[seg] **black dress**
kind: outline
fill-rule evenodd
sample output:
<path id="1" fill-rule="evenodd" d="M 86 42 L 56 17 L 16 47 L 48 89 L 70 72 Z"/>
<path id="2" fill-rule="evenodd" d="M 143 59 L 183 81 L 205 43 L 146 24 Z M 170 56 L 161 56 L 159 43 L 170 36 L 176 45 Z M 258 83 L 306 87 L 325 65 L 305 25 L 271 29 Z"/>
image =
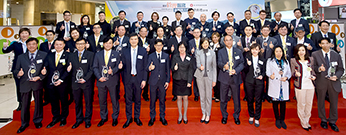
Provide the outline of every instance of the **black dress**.
<path id="1" fill-rule="evenodd" d="M 192 95 L 191 94 L 191 87 L 187 87 L 188 82 L 189 83 L 192 84 L 192 81 L 194 70 L 193 66 L 194 60 L 191 56 L 186 55 L 183 61 L 181 60 L 180 55 L 179 53 L 178 53 L 174 55 L 172 59 L 172 63 L 171 67 L 173 76 L 173 92 L 172 90 L 173 95 L 180 96 Z M 178 70 L 174 70 L 174 67 L 177 63 L 178 65 Z"/>

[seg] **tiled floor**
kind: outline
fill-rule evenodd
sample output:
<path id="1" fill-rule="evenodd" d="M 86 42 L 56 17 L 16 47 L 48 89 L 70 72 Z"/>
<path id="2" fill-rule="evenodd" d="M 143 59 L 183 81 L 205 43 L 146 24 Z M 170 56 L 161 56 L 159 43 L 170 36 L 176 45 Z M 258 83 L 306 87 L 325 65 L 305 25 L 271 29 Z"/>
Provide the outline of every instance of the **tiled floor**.
<path id="1" fill-rule="evenodd" d="M 0 84 L 5 84 L 4 86 L 0 86 L 0 118 L 13 118 L 13 110 L 15 110 L 17 108 L 18 104 L 16 97 L 16 89 L 14 81 L 14 79 L 12 78 L 7 77 L 7 78 L 0 77 Z M 4 126 L 10 122 L 6 122 L 8 123 L 0 123 L 0 128 Z"/>

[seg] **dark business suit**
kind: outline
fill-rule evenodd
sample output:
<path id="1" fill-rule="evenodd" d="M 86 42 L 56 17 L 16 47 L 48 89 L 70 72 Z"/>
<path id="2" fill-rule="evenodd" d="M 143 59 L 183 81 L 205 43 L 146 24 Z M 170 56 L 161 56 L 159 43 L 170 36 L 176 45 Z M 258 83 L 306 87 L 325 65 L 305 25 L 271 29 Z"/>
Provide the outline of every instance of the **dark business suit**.
<path id="1" fill-rule="evenodd" d="M 257 23 L 258 22 L 252 19 L 251 18 L 249 24 L 247 23 L 246 19 L 243 19 L 243 20 L 239 22 L 239 26 L 240 34 L 242 34 L 242 36 L 245 36 L 246 35 L 244 31 L 245 27 L 249 25 L 251 26 L 255 29 L 256 29 L 257 32 L 260 31 L 259 27 Z M 257 33 L 252 33 L 252 36 L 257 37 Z"/>
<path id="2" fill-rule="evenodd" d="M 140 26 L 140 27 L 136 27 L 136 24 L 138 21 L 133 22 L 131 26 L 132 26 L 131 29 L 131 33 L 134 33 L 135 32 L 138 34 L 139 30 L 140 31 L 141 26 L 142 27 L 146 27 L 148 30 L 147 22 L 146 22 L 142 20 L 139 24 Z M 136 30 L 137 28 L 138 31 L 137 33 Z"/>
<path id="3" fill-rule="evenodd" d="M 113 120 L 118 118 L 120 108 L 119 107 L 119 102 L 117 97 L 116 88 L 117 84 L 118 86 L 119 75 L 118 70 L 119 72 L 118 66 L 120 62 L 120 56 L 118 52 L 112 49 L 109 55 L 109 60 L 107 64 L 107 66 L 105 63 L 105 50 L 103 50 L 96 53 L 94 58 L 93 65 L 94 74 L 95 74 L 97 80 L 98 80 L 96 85 L 98 88 L 99 101 L 100 107 L 100 111 L 101 119 L 108 119 L 107 99 L 108 91 L 111 99 L 113 111 L 112 116 Z M 108 69 L 107 72 L 108 76 L 108 80 L 104 82 L 100 82 L 99 80 L 102 76 L 103 68 L 103 66 L 106 66 L 112 69 L 113 74 L 108 74 Z"/>
<path id="4" fill-rule="evenodd" d="M 302 18 L 300 18 L 298 25 L 298 27 L 304 27 L 305 35 L 306 37 L 310 32 L 310 28 L 307 20 L 306 20 Z M 297 19 L 293 19 L 290 23 L 292 24 L 294 28 L 293 31 L 295 31 L 296 27 L 296 23 Z M 294 35 L 295 35 L 295 33 L 291 34 Z M 291 29 L 290 27 L 289 29 Z"/>
<path id="5" fill-rule="evenodd" d="M 323 35 L 322 35 L 321 31 L 317 31 L 319 32 L 316 32 L 311 35 L 311 39 L 314 43 L 316 46 L 316 50 L 321 50 L 322 48 L 320 47 L 318 42 L 325 36 Z M 329 38 L 332 44 L 334 44 L 334 46 L 333 50 L 337 52 L 338 52 L 337 49 L 337 41 L 335 33 L 329 32 L 328 32 L 327 36 L 326 34 L 327 38 Z"/>
<path id="6" fill-rule="evenodd" d="M 158 21 L 157 22 L 153 22 L 152 20 L 150 21 L 148 21 L 147 26 L 149 32 L 148 33 L 147 37 L 151 39 L 154 38 L 157 31 L 158 27 L 162 25 L 162 23 Z M 150 30 L 150 25 L 153 29 L 154 30 Z"/>
<path id="7" fill-rule="evenodd" d="M 34 63 L 36 68 L 36 72 L 33 75 L 33 77 L 39 76 L 41 80 L 38 80 L 35 82 L 27 80 L 29 79 L 28 74 L 29 66 L 31 65 L 31 61 L 29 57 L 30 54 L 28 50 L 27 52 L 18 56 L 18 60 L 17 60 L 15 68 L 13 72 L 15 76 L 13 77 L 19 78 L 20 84 L 20 90 L 22 98 L 22 102 L 21 117 L 22 127 L 27 126 L 29 125 L 30 117 L 30 108 L 32 93 L 34 97 L 35 107 L 35 109 L 33 119 L 34 124 L 35 123 L 41 123 L 41 122 L 43 118 L 43 109 L 42 92 L 43 86 L 42 79 L 44 79 L 46 75 L 41 75 L 41 71 L 43 68 L 43 63 L 47 53 L 41 51 L 37 51 L 36 55 L 32 62 L 33 63 Z M 17 76 L 18 72 L 22 69 L 24 73 L 23 76 L 19 77 Z"/>
<path id="8" fill-rule="evenodd" d="M 97 45 L 96 44 L 95 37 L 94 35 L 90 35 L 87 40 L 88 44 L 90 45 L 88 49 L 88 51 L 90 51 L 94 53 L 95 53 L 102 50 L 103 48 L 103 42 L 102 42 L 105 37 L 106 36 L 100 35 L 100 36 L 98 40 L 99 41 Z"/>
<path id="9" fill-rule="evenodd" d="M 211 33 L 218 32 L 221 36 L 223 33 L 223 23 L 219 21 L 216 22 L 216 26 L 214 23 L 214 19 L 211 23 L 210 21 L 210 26 L 211 30 L 210 28 Z M 215 26 L 216 30 L 214 31 L 213 29 Z"/>
<path id="10" fill-rule="evenodd" d="M 78 27 L 80 36 L 79 34 L 79 36 L 85 39 L 88 39 L 86 38 L 90 35 L 93 35 L 94 34 L 93 29 L 93 25 L 79 25 Z"/>
<path id="11" fill-rule="evenodd" d="M 305 36 L 304 39 L 304 43 L 302 43 L 306 46 L 308 46 L 310 44 L 312 46 L 312 50 L 308 50 L 308 51 L 310 54 L 311 57 L 311 53 L 315 51 L 316 51 L 317 48 L 313 41 Z M 294 41 L 297 45 L 298 43 L 298 38 L 294 38 Z"/>
<path id="12" fill-rule="evenodd" d="M 183 62 L 182 60 L 179 53 L 175 54 L 174 54 L 171 59 L 171 68 L 172 72 L 173 86 L 172 95 L 177 96 L 190 96 L 191 94 L 191 87 L 180 86 L 186 88 L 190 91 L 184 91 L 182 92 L 181 90 L 177 89 L 175 82 L 178 81 L 186 81 L 186 84 L 192 84 L 193 75 L 195 70 L 194 71 L 193 64 L 195 63 L 195 59 L 193 59 L 190 55 L 189 57 L 187 53 L 186 55 Z M 177 63 L 178 65 L 178 70 L 175 70 L 174 67 Z M 178 92 L 176 91 L 180 91 L 180 93 Z"/>
<path id="13" fill-rule="evenodd" d="M 267 20 L 266 21 L 265 19 L 262 27 L 261 19 L 257 20 L 257 25 L 259 28 L 259 32 L 258 30 L 256 34 L 258 35 L 256 36 L 261 35 L 261 30 L 263 26 L 269 26 L 270 26 L 271 22 Z"/>
<path id="14" fill-rule="evenodd" d="M 244 59 L 241 50 L 238 49 L 234 47 L 232 47 L 233 51 L 232 50 L 233 65 L 232 70 L 233 68 L 236 72 L 237 73 L 233 75 L 229 75 L 229 72 L 223 70 L 224 65 L 229 61 L 228 51 L 225 46 L 224 48 L 220 49 L 218 53 L 218 66 L 220 70 L 219 73 L 218 77 L 218 81 L 220 81 L 220 97 L 221 101 L 220 104 L 220 108 L 222 113 L 222 117 L 224 118 L 228 118 L 227 107 L 227 103 L 229 100 L 229 96 L 232 95 L 234 104 L 234 112 L 233 117 L 235 118 L 239 118 L 240 110 L 241 112 L 240 99 L 240 85 L 242 82 L 240 74 L 244 67 Z"/>
<path id="15" fill-rule="evenodd" d="M 174 47 L 174 51 L 170 53 L 173 54 L 179 53 L 178 48 L 178 42 L 176 36 L 173 36 L 173 37 L 169 39 L 168 44 L 169 48 L 167 49 L 171 50 L 172 44 Z M 181 42 L 185 42 L 187 45 L 188 39 L 184 36 L 182 34 L 181 38 Z M 186 49 L 188 49 L 187 47 Z"/>
<path id="16" fill-rule="evenodd" d="M 279 35 L 278 30 L 278 28 L 275 32 L 274 28 L 277 26 L 282 25 L 286 25 L 288 30 L 287 36 L 288 35 L 292 32 L 291 31 L 289 27 L 288 28 L 288 23 L 284 21 L 281 20 L 278 24 L 274 19 L 269 26 L 270 26 L 271 31 L 270 36 L 273 37 L 277 35 Z"/>
<path id="17" fill-rule="evenodd" d="M 262 54 L 266 60 L 267 59 L 270 58 L 272 54 L 273 50 L 273 49 L 269 47 L 269 43 L 270 45 L 271 43 L 275 46 L 274 47 L 278 45 L 278 44 L 276 39 L 272 37 L 269 37 L 269 36 L 266 38 L 267 46 L 264 46 L 264 39 L 262 35 L 261 37 L 257 37 L 256 39 L 256 43 L 260 44 L 262 49 L 263 47 L 265 51 Z"/>
<path id="18" fill-rule="evenodd" d="M 185 35 L 185 31 L 187 26 L 187 23 L 182 20 L 181 19 L 179 25 L 177 25 L 177 20 L 176 20 L 171 23 L 171 27 L 173 32 L 173 36 L 175 36 L 174 30 L 175 32 L 176 27 L 181 26 L 183 31 L 183 34 L 181 35 Z"/>
<path id="19" fill-rule="evenodd" d="M 163 44 L 162 42 L 163 46 L 162 51 L 168 54 L 170 54 L 171 50 L 170 52 L 170 49 L 168 45 L 168 40 L 170 39 L 164 38 L 163 39 Z M 155 41 L 159 38 L 153 38 L 152 40 L 151 38 L 149 42 L 148 42 L 150 45 L 150 49 L 149 54 L 154 53 L 156 50 L 154 46 L 155 45 Z"/>
<path id="20" fill-rule="evenodd" d="M 206 37 L 210 38 L 212 34 L 211 29 L 212 31 L 212 28 L 211 23 L 207 22 L 205 22 L 204 26 L 200 21 L 200 25 L 199 23 L 200 27 L 203 27 L 203 30 L 201 32 L 201 37 Z"/>
<path id="21" fill-rule="evenodd" d="M 323 123 L 328 121 L 331 123 L 335 124 L 338 118 L 338 95 L 341 91 L 341 84 L 340 79 L 344 72 L 344 68 L 342 62 L 341 56 L 337 53 L 334 51 L 330 50 L 330 54 L 329 59 L 330 64 L 326 63 L 325 57 L 322 52 L 324 50 L 319 50 L 312 53 L 312 57 L 314 58 L 314 70 L 316 74 L 316 78 L 315 82 L 316 86 L 316 90 L 318 99 L 318 111 L 319 117 Z M 336 81 L 332 81 L 326 78 L 326 76 L 328 73 L 328 68 L 333 65 L 336 67 L 335 70 L 335 75 L 338 79 Z M 328 93 L 330 102 L 330 109 L 329 118 L 327 119 L 325 111 L 325 99 L 326 93 Z M 319 67 L 323 64 L 326 70 L 326 71 L 319 72 Z"/>
<path id="22" fill-rule="evenodd" d="M 148 83 L 150 86 L 150 115 L 151 119 L 155 118 L 156 114 L 156 110 L 155 112 L 156 106 L 156 99 L 159 99 L 160 113 L 160 118 L 165 118 L 165 108 L 166 90 L 164 87 L 165 83 L 169 83 L 170 81 L 170 59 L 169 54 L 162 52 L 161 51 L 160 60 L 157 56 L 157 52 L 153 52 L 155 53 L 150 54 L 148 60 L 147 67 L 146 65 L 146 70 L 151 73 L 149 78 Z M 149 70 L 149 66 L 150 66 L 152 62 L 155 67 L 156 68 L 153 70 Z"/>
<path id="23" fill-rule="evenodd" d="M 133 96 L 134 98 L 134 104 L 135 102 L 134 111 L 134 118 L 139 118 L 140 114 L 141 100 L 141 90 L 140 86 L 142 82 L 143 81 L 147 81 L 147 77 L 148 73 L 146 72 L 145 67 L 147 64 L 148 56 L 146 50 L 142 47 L 138 46 L 136 52 L 137 50 L 136 61 L 136 69 L 135 69 L 137 73 L 136 75 L 131 75 L 132 64 L 131 55 L 131 51 L 133 51 L 133 47 L 126 48 L 123 50 L 122 55 L 123 71 L 122 69 L 123 74 L 122 75 L 123 79 L 122 79 L 125 86 L 125 90 L 126 114 L 128 120 L 132 118 L 132 110 Z"/>
<path id="24" fill-rule="evenodd" d="M 76 44 L 76 42 L 72 39 L 68 41 L 65 41 L 65 47 L 64 49 L 65 51 L 70 50 L 68 51 L 72 53 L 76 51 L 77 51 Z"/>
<path id="25" fill-rule="evenodd" d="M 138 37 L 138 45 L 139 47 L 143 47 L 143 48 L 147 49 L 148 46 L 149 48 L 150 42 L 150 38 L 146 37 L 144 42 L 143 44 L 142 38 Z M 149 93 L 148 83 L 147 81 L 146 84 L 144 88 L 143 87 L 142 97 L 145 99 L 149 99 L 146 97 L 150 97 L 149 96 L 148 92 Z M 149 78 L 149 75 L 147 75 L 147 79 L 146 80 L 150 79 Z M 151 46 L 150 48 L 152 48 Z M 155 51 L 155 48 L 154 49 Z"/>
<path id="26" fill-rule="evenodd" d="M 286 38 L 286 49 L 287 47 L 286 55 L 287 59 L 290 59 L 294 57 L 293 55 L 294 51 L 294 47 L 296 46 L 296 42 L 294 42 L 294 38 L 291 37 L 287 35 Z M 280 35 L 278 35 L 273 38 L 276 38 L 278 44 L 276 45 L 283 47 L 282 44 L 282 39 Z"/>
<path id="27" fill-rule="evenodd" d="M 90 122 L 91 120 L 93 109 L 93 105 L 92 100 L 93 102 L 92 92 L 95 88 L 91 87 L 93 71 L 92 66 L 94 58 L 94 53 L 93 53 L 89 51 L 85 50 L 84 51 L 81 57 L 81 61 L 79 61 L 78 53 L 80 53 L 77 51 L 73 53 L 72 54 L 71 52 L 67 63 L 68 65 L 71 61 L 72 67 L 72 68 L 70 72 L 71 74 L 72 80 L 71 78 L 74 100 L 75 100 L 76 122 L 80 122 L 84 121 L 86 122 Z M 83 71 L 83 76 L 82 78 L 87 82 L 83 83 L 80 83 L 76 82 L 76 77 L 77 71 L 80 67 Z M 84 95 L 85 107 L 85 118 L 83 115 L 83 97 Z"/>
<path id="28" fill-rule="evenodd" d="M 48 41 L 41 43 L 39 49 L 39 50 L 48 53 L 46 54 L 53 52 L 55 52 L 54 45 L 54 40 L 52 44 L 51 43 L 51 47 L 49 50 Z"/>
<path id="29" fill-rule="evenodd" d="M 130 34 L 131 30 L 131 26 L 130 22 L 125 19 L 124 19 L 122 24 L 121 23 L 120 19 L 116 21 L 113 23 L 113 27 L 112 32 L 113 34 L 115 30 L 115 28 L 117 28 L 121 25 L 122 25 L 124 26 L 126 31 L 125 35 L 128 36 Z M 117 35 L 118 37 L 118 33 L 114 33 Z"/>
<path id="30" fill-rule="evenodd" d="M 168 26 L 162 26 L 164 30 L 164 36 L 167 40 L 168 39 L 171 37 L 171 32 L 173 32 L 171 26 L 167 25 Z"/>
<path id="31" fill-rule="evenodd" d="M 233 24 L 234 34 L 235 32 L 236 36 L 240 36 L 240 29 L 239 25 L 235 22 L 233 22 L 234 26 Z M 225 29 L 229 26 L 232 25 L 227 21 L 223 26 L 223 34 L 226 35 Z"/>
<path id="32" fill-rule="evenodd" d="M 129 37 L 125 36 L 121 37 L 124 39 L 119 39 L 119 36 L 116 36 L 113 38 L 114 42 L 118 40 L 120 46 L 121 44 L 123 48 L 124 47 L 129 47 L 130 45 L 129 41 Z"/>
<path id="33" fill-rule="evenodd" d="M 65 25 L 65 21 L 61 21 L 57 23 L 55 32 L 58 34 L 58 38 L 63 38 L 65 35 L 65 30 L 67 29 Z M 70 21 L 68 22 L 70 22 L 69 26 L 69 30 L 70 32 L 71 28 L 77 28 L 77 26 L 74 22 Z M 60 31 L 61 26 L 65 26 L 65 29 L 61 30 Z"/>
<path id="34" fill-rule="evenodd" d="M 52 53 L 49 53 L 46 58 L 44 64 L 44 66 L 47 70 L 47 80 L 45 84 L 46 89 L 47 87 L 47 91 L 49 94 L 49 96 L 51 104 L 52 109 L 51 107 L 53 117 L 53 121 L 67 120 L 66 119 L 69 113 L 68 92 L 70 88 L 67 84 L 70 82 L 70 78 L 67 78 L 69 75 L 66 69 L 68 65 L 67 63 L 66 63 L 69 58 L 69 53 L 65 51 L 61 54 L 59 61 L 56 67 L 56 52 Z M 56 86 L 54 84 L 52 81 L 52 77 L 53 77 L 55 71 L 59 71 L 59 79 L 63 81 L 60 85 Z"/>

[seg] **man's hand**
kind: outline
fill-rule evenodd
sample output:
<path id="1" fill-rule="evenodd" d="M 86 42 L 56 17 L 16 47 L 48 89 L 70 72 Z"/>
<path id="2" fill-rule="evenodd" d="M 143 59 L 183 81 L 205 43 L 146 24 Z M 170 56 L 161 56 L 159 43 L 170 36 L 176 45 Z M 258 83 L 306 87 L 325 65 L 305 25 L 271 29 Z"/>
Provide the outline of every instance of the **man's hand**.
<path id="1" fill-rule="evenodd" d="M 41 74 L 44 75 L 46 75 L 47 71 L 45 67 L 43 67 L 42 71 L 41 69 Z"/>
<path id="2" fill-rule="evenodd" d="M 141 84 L 141 89 L 143 89 L 145 87 L 146 83 L 146 81 L 142 81 Z"/>
<path id="3" fill-rule="evenodd" d="M 18 72 L 17 76 L 20 77 L 24 75 L 23 69 L 21 68 L 22 69 Z"/>

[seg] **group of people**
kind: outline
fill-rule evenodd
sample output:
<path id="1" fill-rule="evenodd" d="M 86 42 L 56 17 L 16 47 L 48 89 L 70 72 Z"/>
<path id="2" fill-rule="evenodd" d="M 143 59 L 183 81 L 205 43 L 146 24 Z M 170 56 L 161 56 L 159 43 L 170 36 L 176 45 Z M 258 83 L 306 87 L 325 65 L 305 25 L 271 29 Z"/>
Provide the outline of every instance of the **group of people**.
<path id="1" fill-rule="evenodd" d="M 97 126 L 103 126 L 108 120 L 107 97 L 109 92 L 112 105 L 112 126 L 118 125 L 120 90 L 121 79 L 125 90 L 126 115 L 127 119 L 122 128 L 127 128 L 133 121 L 139 126 L 143 125 L 140 119 L 141 101 L 141 94 L 145 101 L 150 101 L 150 119 L 147 126 L 152 126 L 156 120 L 155 102 L 159 100 L 160 120 L 163 125 L 167 125 L 165 114 L 166 91 L 170 86 L 171 75 L 173 79 L 172 93 L 173 97 L 172 101 L 177 101 L 179 116 L 176 123 L 188 123 L 187 113 L 188 105 L 188 98 L 193 92 L 195 101 L 199 100 L 203 116 L 199 122 L 207 124 L 210 122 L 212 100 L 219 102 L 222 115 L 221 123 L 226 124 L 228 120 L 227 102 L 233 98 L 234 110 L 233 116 L 235 124 L 240 125 L 239 115 L 241 110 L 240 97 L 240 87 L 243 82 L 249 117 L 248 123 L 260 127 L 259 120 L 261 116 L 262 103 L 265 99 L 272 103 L 276 121 L 276 127 L 286 129 L 285 119 L 286 103 L 289 99 L 290 89 L 290 79 L 293 79 L 298 113 L 302 128 L 308 131 L 312 128 L 309 122 L 315 91 L 318 98 L 318 113 L 321 120 L 321 126 L 326 129 L 330 126 L 332 130 L 339 131 L 336 123 L 338 116 L 337 111 L 338 95 L 341 90 L 340 77 L 344 74 L 344 69 L 334 33 L 328 32 L 330 23 L 322 20 L 319 24 L 320 31 L 312 34 L 311 39 L 305 36 L 310 33 L 308 22 L 301 17 L 301 9 L 294 9 L 295 19 L 288 23 L 281 20 L 281 13 L 275 13 L 273 21 L 265 20 L 266 14 L 265 10 L 260 11 L 260 20 L 251 19 L 251 10 L 244 11 L 245 18 L 237 24 L 234 20 L 234 16 L 232 12 L 227 13 L 228 22 L 224 24 L 218 20 L 221 14 L 215 10 L 212 14 L 213 22 L 206 22 L 206 15 L 202 14 L 199 21 L 194 15 L 194 9 L 190 8 L 188 12 L 188 18 L 181 20 L 181 11 L 175 11 L 176 20 L 169 26 L 167 16 L 162 17 L 162 24 L 159 20 L 159 13 L 153 12 L 151 16 L 152 20 L 147 22 L 143 21 L 143 12 L 137 12 L 137 21 L 131 23 L 125 19 L 127 13 L 121 9 L 119 13 L 119 20 L 115 21 L 112 27 L 105 19 L 105 12 L 99 12 L 100 21 L 91 26 L 89 15 L 82 16 L 80 25 L 70 22 L 71 14 L 68 10 L 63 13 L 64 20 L 58 23 L 55 31 L 49 29 L 46 33 L 47 41 L 38 45 L 38 39 L 31 37 L 29 28 L 21 28 L 19 32 L 20 41 L 12 43 L 9 47 L 5 42 L 2 52 L 7 53 L 13 51 L 15 55 L 12 70 L 17 88 L 18 109 L 21 113 L 22 124 L 16 133 L 21 133 L 29 126 L 31 97 L 34 96 L 35 108 L 33 121 L 36 128 L 42 128 L 43 110 L 43 104 L 51 103 L 53 116 L 52 122 L 47 125 L 48 129 L 60 122 L 60 126 L 65 126 L 71 101 L 75 100 L 76 121 L 72 128 L 74 129 L 84 122 L 86 129 L 90 127 L 93 107 L 95 80 L 98 91 L 97 96 L 99 100 L 101 119 Z M 325 98 L 329 94 L 330 108 L 329 119 L 325 115 Z M 83 114 L 83 96 L 85 103 L 85 114 Z"/>

